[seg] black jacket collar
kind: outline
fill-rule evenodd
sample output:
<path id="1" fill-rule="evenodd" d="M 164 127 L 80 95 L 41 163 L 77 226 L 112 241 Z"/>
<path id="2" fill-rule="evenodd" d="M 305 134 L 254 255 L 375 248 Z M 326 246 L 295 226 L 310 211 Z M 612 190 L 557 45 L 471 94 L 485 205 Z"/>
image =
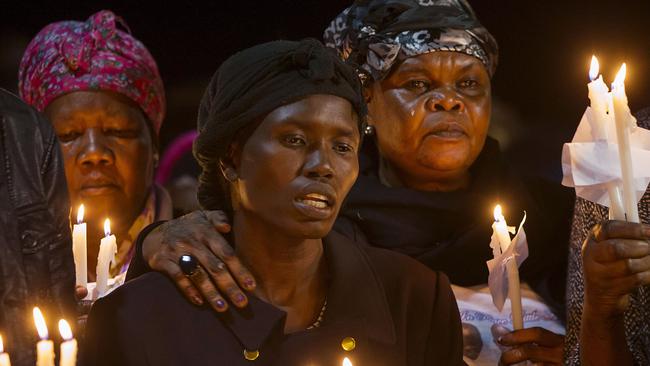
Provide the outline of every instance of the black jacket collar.
<path id="1" fill-rule="evenodd" d="M 327 307 L 321 327 L 334 327 L 340 324 L 364 324 L 366 337 L 385 344 L 394 344 L 396 340 L 395 329 L 383 287 L 377 273 L 373 269 L 369 258 L 359 245 L 342 235 L 332 231 L 324 240 L 324 248 L 331 279 L 330 287 L 327 296 Z M 243 310 L 231 310 L 221 318 L 224 323 L 247 350 L 258 350 L 271 336 L 283 334 L 286 313 L 279 309 L 253 296 L 249 296 L 249 307 Z"/>

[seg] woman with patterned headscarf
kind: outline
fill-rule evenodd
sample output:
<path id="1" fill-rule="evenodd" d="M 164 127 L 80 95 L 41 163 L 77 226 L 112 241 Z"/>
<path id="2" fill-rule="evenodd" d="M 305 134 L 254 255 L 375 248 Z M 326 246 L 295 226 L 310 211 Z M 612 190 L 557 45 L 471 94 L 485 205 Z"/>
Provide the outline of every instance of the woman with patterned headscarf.
<path id="1" fill-rule="evenodd" d="M 155 60 L 143 44 L 131 35 L 124 21 L 109 11 L 100 11 L 84 21 L 64 21 L 51 24 L 42 29 L 28 45 L 20 65 L 19 78 L 19 93 L 26 102 L 45 114 L 53 124 L 63 151 L 68 188 L 74 213 L 82 203 L 85 207 L 84 221 L 88 222 L 88 280 L 94 280 L 100 240 L 105 235 L 103 225 L 106 218 L 111 220 L 110 228 L 118 240 L 116 259 L 111 268 L 112 277 L 125 273 L 133 253 L 132 243 L 141 229 L 154 221 L 171 217 L 171 206 L 167 193 L 153 184 L 154 171 L 158 158 L 158 135 L 165 113 L 165 93 Z"/>
<path id="2" fill-rule="evenodd" d="M 502 158 L 497 141 L 487 136 L 491 112 L 491 78 L 496 69 L 498 54 L 496 41 L 478 20 L 465 0 L 358 0 L 338 16 L 324 32 L 325 42 L 358 71 L 364 84 L 369 111 L 359 176 L 342 210 L 336 229 L 351 237 L 412 256 L 431 268 L 445 272 L 454 284 L 462 318 L 469 325 L 466 361 L 471 364 L 512 364 L 526 360 L 560 364 L 562 360 L 563 326 L 559 319 L 563 315 L 569 221 L 572 199 L 561 187 L 523 179 L 509 168 Z M 508 304 L 503 314 L 497 311 L 487 290 L 488 272 L 486 262 L 494 257 L 490 246 L 492 211 L 497 203 L 502 203 L 508 223 L 518 223 L 527 211 L 526 230 L 530 254 L 521 268 L 525 325 L 532 328 L 510 333 L 500 325 L 510 323 Z M 225 262 L 239 284 L 251 279 L 217 234 L 209 233 L 209 245 L 189 238 L 181 249 L 194 253 L 200 259 L 214 258 L 214 253 Z M 171 236 L 153 232 L 145 242 L 143 253 L 150 267 L 173 275 L 181 270 L 167 264 L 181 251 Z M 220 271 L 213 281 L 239 306 L 245 305 L 244 297 L 226 271 Z M 209 302 L 217 298 L 215 286 L 206 281 L 194 287 L 184 278 L 178 284 L 192 297 L 205 293 Z"/>

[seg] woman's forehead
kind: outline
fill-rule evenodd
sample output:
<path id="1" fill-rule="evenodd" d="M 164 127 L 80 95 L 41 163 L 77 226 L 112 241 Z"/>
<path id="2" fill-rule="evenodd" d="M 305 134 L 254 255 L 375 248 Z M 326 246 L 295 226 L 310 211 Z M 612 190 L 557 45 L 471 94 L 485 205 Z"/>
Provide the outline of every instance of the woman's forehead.
<path id="1" fill-rule="evenodd" d="M 458 52 L 441 51 L 422 54 L 417 56 L 407 58 L 396 67 L 394 71 L 397 72 L 401 72 L 417 70 L 432 70 L 444 68 L 447 69 L 451 68 L 456 69 L 468 69 L 477 67 L 485 69 L 484 64 L 478 58 Z"/>
<path id="2" fill-rule="evenodd" d="M 357 117 L 351 103 L 347 99 L 332 95 L 322 95 L 311 95 L 289 104 L 277 108 L 267 115 L 263 120 L 274 124 L 290 122 L 308 125 L 318 122 L 337 121 L 345 123 L 356 124 Z"/>

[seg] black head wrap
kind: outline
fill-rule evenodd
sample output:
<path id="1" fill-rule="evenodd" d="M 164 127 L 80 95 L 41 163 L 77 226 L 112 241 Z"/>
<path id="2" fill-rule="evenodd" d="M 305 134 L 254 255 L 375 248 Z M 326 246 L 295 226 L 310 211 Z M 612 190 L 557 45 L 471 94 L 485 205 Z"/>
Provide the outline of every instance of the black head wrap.
<path id="1" fill-rule="evenodd" d="M 335 49 L 341 58 L 356 67 L 362 79 L 370 77 L 375 80 L 381 80 L 388 74 L 394 65 L 407 58 L 435 51 L 452 51 L 468 54 L 481 60 L 490 75 L 494 74 L 498 60 L 498 48 L 496 40 L 481 24 L 466 0 L 358 0 L 334 19 L 324 33 L 324 41 L 327 46 Z"/>
<path id="2" fill-rule="evenodd" d="M 307 39 L 299 42 L 291 41 L 275 41 L 251 47 L 228 58 L 219 68 L 212 78 L 203 96 L 198 112 L 198 128 L 199 134 L 194 144 L 194 155 L 203 170 L 199 182 L 198 196 L 199 202 L 204 209 L 218 209 L 230 211 L 231 205 L 226 183 L 220 168 L 219 160 L 225 157 L 230 145 L 240 131 L 258 122 L 268 114 L 279 107 L 295 102 L 309 95 L 322 94 L 339 96 L 349 101 L 357 113 L 360 125 L 365 118 L 366 110 L 358 77 L 354 70 L 343 62 L 329 49 L 315 39 Z"/>

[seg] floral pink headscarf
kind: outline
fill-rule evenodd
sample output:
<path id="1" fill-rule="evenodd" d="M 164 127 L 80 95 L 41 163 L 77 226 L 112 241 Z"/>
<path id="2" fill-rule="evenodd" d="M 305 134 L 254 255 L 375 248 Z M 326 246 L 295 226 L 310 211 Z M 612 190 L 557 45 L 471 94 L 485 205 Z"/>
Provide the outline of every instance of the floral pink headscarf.
<path id="1" fill-rule="evenodd" d="M 22 98 L 41 112 L 56 98 L 64 94 L 76 91 L 101 90 L 117 92 L 129 98 L 138 104 L 153 125 L 154 132 L 158 133 L 165 114 L 165 95 L 162 81 L 155 61 L 144 45 L 132 36 L 126 24 L 112 12 L 104 10 L 92 15 L 86 22 L 72 21 L 64 21 L 50 24 L 41 30 L 29 44 L 22 58 L 19 73 L 19 91 Z M 116 22 L 120 23 L 126 30 L 117 29 Z"/>

